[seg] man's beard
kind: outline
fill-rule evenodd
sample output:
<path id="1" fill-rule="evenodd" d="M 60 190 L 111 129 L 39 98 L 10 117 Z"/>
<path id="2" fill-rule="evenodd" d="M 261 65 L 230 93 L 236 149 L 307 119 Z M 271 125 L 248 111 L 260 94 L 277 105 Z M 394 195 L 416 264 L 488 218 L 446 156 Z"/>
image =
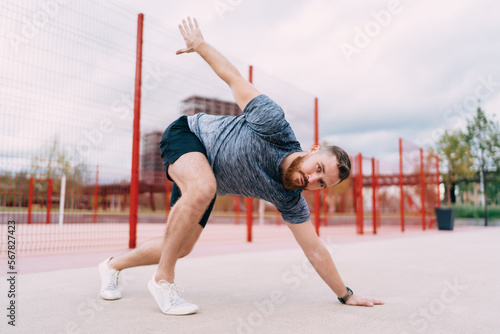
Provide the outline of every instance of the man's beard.
<path id="1" fill-rule="evenodd" d="M 303 161 L 306 159 L 306 155 L 297 157 L 295 160 L 294 159 L 283 175 L 282 179 L 285 188 L 291 190 L 303 190 L 308 186 L 308 181 L 304 173 L 300 169 Z M 297 185 L 297 184 L 293 178 L 293 175 L 297 172 L 301 174 L 304 181 L 304 185 L 302 186 Z"/>

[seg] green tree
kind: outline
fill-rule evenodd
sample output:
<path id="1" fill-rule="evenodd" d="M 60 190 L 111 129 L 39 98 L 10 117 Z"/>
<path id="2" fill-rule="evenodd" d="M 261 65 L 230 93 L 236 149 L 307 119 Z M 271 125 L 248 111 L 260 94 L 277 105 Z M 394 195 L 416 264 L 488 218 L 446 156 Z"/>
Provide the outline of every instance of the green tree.
<path id="1" fill-rule="evenodd" d="M 32 157 L 32 173 L 35 175 L 42 175 L 48 178 L 60 177 L 63 174 L 70 178 L 82 178 L 83 176 L 87 176 L 87 172 L 88 168 L 84 162 L 74 157 L 60 144 L 59 140 L 56 136 L 47 146 L 41 148 L 36 155 Z"/>
<path id="2" fill-rule="evenodd" d="M 499 124 L 488 118 L 482 109 L 478 107 L 477 111 L 473 118 L 467 120 L 467 131 L 465 137 L 466 141 L 471 148 L 472 154 L 474 158 L 474 164 L 480 175 L 480 181 L 483 189 L 485 213 L 485 226 L 488 226 L 488 195 L 488 174 L 492 174 L 500 169 L 500 129 Z"/>
<path id="3" fill-rule="evenodd" d="M 32 159 L 31 168 L 31 176 L 38 177 L 45 179 L 49 178 L 54 180 L 53 188 L 55 194 L 59 194 L 61 175 L 66 175 L 66 188 L 71 189 L 72 193 L 67 195 L 75 196 L 75 189 L 81 189 L 86 180 L 91 176 L 87 165 L 75 155 L 73 155 L 60 144 L 59 140 L 56 136 L 46 146 L 42 147 Z M 47 184 L 43 182 L 41 192 L 44 193 L 47 191 Z"/>
<path id="4" fill-rule="evenodd" d="M 452 200 L 457 180 L 470 178 L 474 175 L 473 164 L 474 161 L 470 146 L 467 142 L 465 134 L 457 130 L 449 131 L 447 129 L 437 143 L 437 152 L 440 157 L 441 165 L 447 172 L 443 174 L 443 180 L 445 184 L 446 192 L 447 205 L 451 207 Z"/>

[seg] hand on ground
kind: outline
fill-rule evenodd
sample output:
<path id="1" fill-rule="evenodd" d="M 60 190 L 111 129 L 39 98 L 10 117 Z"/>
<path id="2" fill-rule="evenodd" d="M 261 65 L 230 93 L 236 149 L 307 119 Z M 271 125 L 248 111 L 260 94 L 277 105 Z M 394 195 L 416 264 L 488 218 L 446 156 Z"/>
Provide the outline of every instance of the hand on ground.
<path id="1" fill-rule="evenodd" d="M 347 301 L 346 304 L 348 305 L 359 306 L 363 306 L 372 307 L 375 305 L 382 305 L 385 303 L 381 300 L 371 298 L 367 298 L 360 296 L 356 295 L 352 295 Z"/>

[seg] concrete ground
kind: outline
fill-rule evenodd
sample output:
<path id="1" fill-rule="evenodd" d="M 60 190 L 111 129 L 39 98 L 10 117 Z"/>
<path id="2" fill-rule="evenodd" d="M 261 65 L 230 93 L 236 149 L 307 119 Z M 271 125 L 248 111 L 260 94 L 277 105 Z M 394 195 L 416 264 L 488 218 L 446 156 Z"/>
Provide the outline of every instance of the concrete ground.
<path id="1" fill-rule="evenodd" d="M 190 316 L 167 316 L 162 314 L 150 295 L 146 285 L 155 270 L 155 265 L 123 271 L 123 299 L 116 301 L 102 301 L 98 293 L 100 283 L 96 266 L 17 275 L 16 294 L 16 328 L 7 324 L 6 310 L 8 285 L 5 276 L 1 277 L 0 290 L 1 319 L 0 333 L 266 333 L 500 333 L 500 227 L 458 227 L 453 231 L 421 231 L 399 237 L 364 236 L 350 237 L 345 241 L 333 238 L 325 239 L 344 281 L 356 294 L 384 299 L 386 305 L 369 308 L 340 305 L 334 294 L 310 268 L 298 246 L 288 246 L 281 249 L 247 246 L 244 252 L 239 252 L 233 244 L 229 254 L 207 255 L 201 254 L 183 259 L 178 263 L 176 282 L 184 288 L 183 298 L 200 306 L 200 312 Z"/>

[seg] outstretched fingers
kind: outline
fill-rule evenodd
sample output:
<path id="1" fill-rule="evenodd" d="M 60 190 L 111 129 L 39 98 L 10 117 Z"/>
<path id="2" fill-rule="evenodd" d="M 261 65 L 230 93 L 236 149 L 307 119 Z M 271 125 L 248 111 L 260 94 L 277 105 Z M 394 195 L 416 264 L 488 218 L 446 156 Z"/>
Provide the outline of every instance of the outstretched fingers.
<path id="1" fill-rule="evenodd" d="M 178 26 L 182 36 L 186 44 L 186 48 L 180 49 L 176 52 L 177 55 L 185 53 L 195 52 L 195 47 L 203 41 L 203 37 L 199 28 L 197 20 L 195 18 L 191 19 L 191 17 L 187 17 L 187 19 L 183 19 L 181 23 Z"/>
<path id="2" fill-rule="evenodd" d="M 188 25 L 185 19 L 183 19 L 182 22 L 184 29 L 186 32 L 191 32 L 191 30 L 190 30 Z"/>
<path id="3" fill-rule="evenodd" d="M 194 28 L 192 21 L 190 17 L 186 18 L 188 19 L 189 26 L 191 30 L 191 31 L 195 29 Z"/>
<path id="4" fill-rule="evenodd" d="M 178 26 L 182 36 L 184 37 L 186 36 L 186 32 L 181 24 L 178 25 Z"/>

